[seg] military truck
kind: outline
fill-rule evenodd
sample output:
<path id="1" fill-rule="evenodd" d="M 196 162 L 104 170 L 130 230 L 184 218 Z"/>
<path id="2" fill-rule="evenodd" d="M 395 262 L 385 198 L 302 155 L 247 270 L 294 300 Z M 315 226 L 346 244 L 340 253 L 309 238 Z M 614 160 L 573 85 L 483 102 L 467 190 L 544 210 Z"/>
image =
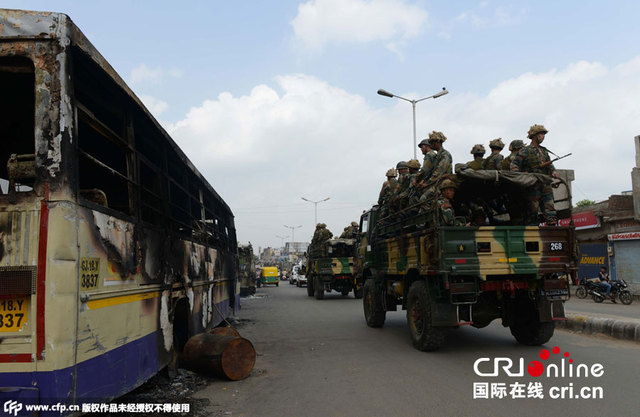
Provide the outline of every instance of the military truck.
<path id="1" fill-rule="evenodd" d="M 569 295 L 567 278 L 574 278 L 577 271 L 577 258 L 574 227 L 570 220 L 569 226 L 523 226 L 521 212 L 532 189 L 552 182 L 551 176 L 503 171 L 461 169 L 445 178 L 439 178 L 434 185 L 434 191 L 444 179 L 454 180 L 458 187 L 452 205 L 460 226 L 443 226 L 439 220 L 436 197 L 419 207 L 412 207 L 392 217 L 380 218 L 380 207 L 375 206 L 360 217 L 361 240 L 358 250 L 356 269 L 357 279 L 364 279 L 363 300 L 365 320 L 369 327 L 383 327 L 387 311 L 406 310 L 407 322 L 414 347 L 426 351 L 437 350 L 444 341 L 445 330 L 467 325 L 482 329 L 495 319 L 501 319 L 503 326 L 508 327 L 517 341 L 526 345 L 541 345 L 552 337 L 556 320 L 566 320 L 563 305 Z M 564 192 L 569 207 L 557 212 L 559 219 L 571 219 L 570 193 Z M 569 189 L 566 181 L 554 180 L 553 186 Z M 470 218 L 479 212 L 479 224 L 471 225 Z"/>
<path id="2" fill-rule="evenodd" d="M 346 297 L 352 290 L 356 299 L 362 298 L 362 282 L 354 277 L 354 258 L 357 240 L 351 239 L 337 238 L 339 239 L 329 239 L 311 246 L 308 251 L 307 272 L 307 294 L 319 300 L 324 298 L 325 292 L 337 291 Z"/>
<path id="3" fill-rule="evenodd" d="M 255 294 L 256 290 L 256 271 L 252 245 L 250 243 L 246 245 L 238 244 L 239 270 L 240 296 L 244 297 Z"/>

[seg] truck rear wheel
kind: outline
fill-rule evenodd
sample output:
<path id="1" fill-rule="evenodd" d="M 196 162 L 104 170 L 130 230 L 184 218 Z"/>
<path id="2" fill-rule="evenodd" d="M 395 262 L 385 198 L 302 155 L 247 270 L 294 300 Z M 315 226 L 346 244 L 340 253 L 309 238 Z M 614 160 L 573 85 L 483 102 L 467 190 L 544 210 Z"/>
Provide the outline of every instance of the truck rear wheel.
<path id="1" fill-rule="evenodd" d="M 324 287 L 317 276 L 314 280 L 315 299 L 320 300 L 324 299 Z"/>
<path id="2" fill-rule="evenodd" d="M 313 276 L 308 276 L 307 279 L 307 294 L 309 297 L 314 296 L 314 280 Z"/>
<path id="3" fill-rule="evenodd" d="M 521 344 L 532 346 L 537 346 L 548 342 L 553 335 L 555 327 L 555 322 L 540 322 L 538 312 L 533 302 L 528 299 L 520 299 L 516 311 L 515 323 L 510 326 L 511 333 L 517 341 Z"/>
<path id="4" fill-rule="evenodd" d="M 382 294 L 376 290 L 374 283 L 372 279 L 368 279 L 365 283 L 362 290 L 363 292 L 363 303 L 366 322 L 369 327 L 382 327 L 384 323 L 386 316 L 382 303 Z"/>
<path id="5" fill-rule="evenodd" d="M 444 342 L 444 336 L 441 329 L 435 328 L 431 323 L 431 301 L 427 289 L 426 283 L 422 281 L 415 281 L 410 288 L 407 297 L 407 320 L 414 348 L 424 351 L 433 351 L 438 349 Z"/>

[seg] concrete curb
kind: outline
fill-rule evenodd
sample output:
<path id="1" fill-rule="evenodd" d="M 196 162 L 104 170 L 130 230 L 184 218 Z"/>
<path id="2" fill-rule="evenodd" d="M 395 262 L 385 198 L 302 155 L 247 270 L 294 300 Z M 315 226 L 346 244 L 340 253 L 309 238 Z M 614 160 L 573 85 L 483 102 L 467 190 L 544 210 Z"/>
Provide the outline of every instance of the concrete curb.
<path id="1" fill-rule="evenodd" d="M 578 314 L 569 314 L 565 314 L 568 320 L 564 321 L 556 321 L 556 327 L 563 328 L 588 334 L 604 334 L 615 338 L 640 342 L 640 322 L 629 320 L 623 320 L 608 318 L 601 318 Z"/>

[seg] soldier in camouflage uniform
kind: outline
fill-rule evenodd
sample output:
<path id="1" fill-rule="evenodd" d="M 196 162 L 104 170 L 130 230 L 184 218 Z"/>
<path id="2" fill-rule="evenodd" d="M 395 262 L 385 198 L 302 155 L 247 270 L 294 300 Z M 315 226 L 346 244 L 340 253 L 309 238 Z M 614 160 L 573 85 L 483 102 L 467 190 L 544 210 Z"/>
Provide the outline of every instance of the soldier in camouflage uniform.
<path id="1" fill-rule="evenodd" d="M 392 168 L 387 171 L 386 174 L 387 180 L 383 183 L 382 188 L 380 192 L 378 201 L 378 205 L 382 206 L 385 202 L 388 196 L 393 193 L 398 185 L 398 181 L 396 179 L 396 170 Z"/>
<path id="2" fill-rule="evenodd" d="M 347 238 L 354 239 L 358 237 L 359 230 L 359 226 L 357 222 L 353 221 L 352 221 L 347 231 L 348 233 Z"/>
<path id="3" fill-rule="evenodd" d="M 408 175 L 405 178 L 405 180 L 401 181 L 398 188 L 393 205 L 396 211 L 401 210 L 408 207 L 409 199 L 409 194 L 411 185 L 415 183 L 420 167 L 421 167 L 419 161 L 415 159 L 411 159 L 407 164 L 409 171 Z"/>
<path id="4" fill-rule="evenodd" d="M 452 158 L 450 153 L 442 147 L 443 142 L 447 140 L 446 136 L 442 132 L 434 131 L 429 134 L 429 142 L 434 150 L 437 152 L 436 165 L 432 173 L 432 177 L 435 179 L 444 174 L 452 173 Z"/>
<path id="5" fill-rule="evenodd" d="M 474 170 L 482 169 L 484 163 L 484 159 L 483 157 L 486 152 L 484 146 L 481 144 L 475 144 L 472 148 L 470 153 L 474 156 L 473 160 L 466 163 Z"/>
<path id="6" fill-rule="evenodd" d="M 347 238 L 348 234 L 349 227 L 344 227 L 343 231 L 339 238 L 344 239 L 342 238 Z"/>
<path id="7" fill-rule="evenodd" d="M 500 170 L 502 162 L 504 158 L 500 153 L 504 147 L 504 143 L 502 142 L 501 137 L 490 141 L 491 154 L 486 158 L 483 165 L 483 169 L 488 170 Z"/>
<path id="8" fill-rule="evenodd" d="M 447 140 L 445 136 L 442 132 L 434 131 L 429 134 L 429 142 L 432 148 L 438 152 L 434 169 L 428 181 L 432 183 L 438 178 L 443 175 L 452 173 L 452 158 L 450 153 L 442 147 L 442 143 Z M 436 191 L 433 185 L 432 185 L 425 188 L 419 198 L 421 205 L 420 211 L 422 211 L 428 206 L 427 202 L 435 196 Z"/>
<path id="9" fill-rule="evenodd" d="M 521 148 L 512 161 L 510 167 L 510 171 L 537 173 L 555 176 L 555 168 L 551 162 L 548 150 L 541 145 L 548 131 L 541 125 L 535 125 L 529 127 L 528 136 L 531 140 L 530 145 Z M 549 225 L 557 225 L 557 217 L 555 209 L 552 189 L 550 184 L 539 187 L 531 188 L 528 200 L 528 212 L 525 217 L 528 225 L 539 225 L 538 211 L 543 213 L 545 222 Z"/>
<path id="10" fill-rule="evenodd" d="M 510 170 L 510 165 L 513 160 L 515 156 L 522 147 L 524 147 L 524 142 L 521 140 L 513 140 L 509 146 L 510 155 L 503 159 L 500 169 L 503 170 Z"/>
<path id="11" fill-rule="evenodd" d="M 423 139 L 418 145 L 421 151 L 424 156 L 423 162 L 421 170 L 421 181 L 428 180 L 432 173 L 436 163 L 437 155 L 436 151 L 432 149 L 428 139 Z"/>
<path id="12" fill-rule="evenodd" d="M 436 204 L 437 208 L 439 224 L 445 226 L 464 226 L 464 223 L 456 219 L 455 213 L 452 205 L 452 201 L 454 197 L 457 186 L 455 182 L 446 178 L 440 185 L 441 195 Z"/>
<path id="13" fill-rule="evenodd" d="M 399 193 L 400 185 L 405 179 L 408 175 L 409 169 L 405 161 L 399 161 L 396 166 L 396 170 L 398 174 L 397 185 L 391 190 L 387 193 L 381 210 L 381 217 L 385 217 L 394 212 L 393 208 L 394 202 L 396 198 Z"/>
<path id="14" fill-rule="evenodd" d="M 322 223 L 321 222 L 320 241 L 321 243 L 325 242 L 327 240 L 331 239 L 333 236 L 332 232 L 327 229 L 326 224 Z"/>

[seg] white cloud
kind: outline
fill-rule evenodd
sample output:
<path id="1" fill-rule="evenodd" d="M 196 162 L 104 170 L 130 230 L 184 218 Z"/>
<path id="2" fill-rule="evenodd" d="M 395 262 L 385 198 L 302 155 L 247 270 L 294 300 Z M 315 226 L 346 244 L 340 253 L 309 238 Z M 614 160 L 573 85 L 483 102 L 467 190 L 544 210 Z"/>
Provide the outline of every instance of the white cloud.
<path id="1" fill-rule="evenodd" d="M 139 97 L 140 99 L 152 114 L 157 117 L 158 115 L 162 113 L 168 109 L 168 104 L 165 102 L 154 97 L 149 95 L 141 94 Z"/>
<path id="2" fill-rule="evenodd" d="M 167 127 L 170 133 L 234 210 L 239 240 L 252 240 L 255 246 L 280 245 L 276 235 L 289 235 L 282 225 L 302 224 L 303 228 L 296 231 L 296 240 L 310 240 L 313 230 L 313 204 L 303 202 L 300 197 L 318 200 L 330 196 L 330 200 L 318 205 L 318 220 L 325 222 L 334 233 L 339 233 L 343 227 L 376 201 L 386 170 L 402 159 L 407 160 L 413 155 L 413 144 L 410 106 L 400 100 L 392 109 L 378 110 L 376 95 L 367 100 L 316 78 L 304 75 L 289 75 L 276 78 L 276 86 L 260 85 L 244 96 L 237 97 L 224 93 L 191 109 L 185 119 Z M 544 145 L 560 155 L 572 152 L 573 156 L 557 163 L 557 168 L 575 169 L 575 199 L 604 200 L 610 195 L 630 188 L 630 172 L 635 162 L 633 137 L 639 134 L 640 109 L 636 102 L 640 92 L 640 57 L 612 68 L 593 62 L 580 62 L 541 73 L 527 73 L 502 82 L 484 96 L 454 92 L 436 100 L 426 100 L 417 107 L 418 138 L 435 129 L 443 131 L 449 139 L 444 145 L 452 153 L 455 163 L 469 161 L 471 145 L 500 137 L 507 143 L 514 139 L 524 139 L 530 125 L 541 122 L 550 130 Z M 418 96 L 420 92 L 399 92 L 404 96 Z"/>
<path id="3" fill-rule="evenodd" d="M 131 70 L 129 78 L 129 83 L 132 85 L 143 84 L 156 85 L 161 84 L 166 77 L 179 78 L 182 76 L 182 71 L 178 69 L 165 69 L 161 67 L 150 68 L 144 64 L 142 64 Z"/>
<path id="4" fill-rule="evenodd" d="M 456 31 L 459 27 L 470 26 L 476 29 L 485 29 L 509 26 L 517 25 L 521 23 L 528 11 L 524 8 L 517 8 L 511 5 L 492 7 L 489 2 L 481 2 L 475 8 L 463 11 L 450 21 L 442 25 L 438 33 L 439 37 L 447 39 L 451 38 L 453 32 Z"/>
<path id="5" fill-rule="evenodd" d="M 302 43 L 306 49 L 319 50 L 327 43 L 365 43 L 384 40 L 386 45 L 396 49 L 404 41 L 422 33 L 428 16 L 427 12 L 418 5 L 411 4 L 405 0 L 312 0 L 298 6 L 298 15 L 291 21 L 296 39 Z"/>

